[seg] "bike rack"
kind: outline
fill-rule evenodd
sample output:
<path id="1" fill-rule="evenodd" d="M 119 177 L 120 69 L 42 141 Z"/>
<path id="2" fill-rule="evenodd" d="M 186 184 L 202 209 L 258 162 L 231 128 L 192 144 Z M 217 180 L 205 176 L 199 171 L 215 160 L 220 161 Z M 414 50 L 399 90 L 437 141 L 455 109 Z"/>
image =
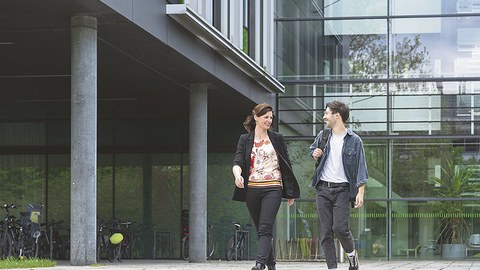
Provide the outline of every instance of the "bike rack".
<path id="1" fill-rule="evenodd" d="M 162 229 L 154 229 L 153 234 L 154 234 L 153 245 L 153 260 L 157 259 L 157 239 L 159 240 L 160 244 L 160 250 L 162 254 L 167 253 L 168 255 L 169 256 L 165 259 L 171 259 L 172 257 L 171 241 L 171 237 L 170 232 Z"/>

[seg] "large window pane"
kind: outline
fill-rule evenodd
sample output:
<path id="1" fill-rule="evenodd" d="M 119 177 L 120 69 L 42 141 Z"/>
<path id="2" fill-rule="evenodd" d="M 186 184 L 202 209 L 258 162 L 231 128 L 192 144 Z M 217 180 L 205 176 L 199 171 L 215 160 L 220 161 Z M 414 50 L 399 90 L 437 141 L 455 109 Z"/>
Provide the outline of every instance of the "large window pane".
<path id="1" fill-rule="evenodd" d="M 315 1 L 307 0 L 294 1 L 288 0 L 282 0 L 277 2 L 277 9 L 280 13 L 276 16 L 289 18 L 316 17 L 334 17 L 357 16 L 381 16 L 387 14 L 387 1 L 383 0 L 345 0 L 341 1 L 335 0 Z"/>
<path id="2" fill-rule="evenodd" d="M 472 77 L 480 75 L 480 31 L 480 19 L 476 17 L 433 17 L 435 18 L 395 19 L 392 20 L 391 51 L 391 61 L 392 77 L 405 78 L 440 77 Z"/>
<path id="3" fill-rule="evenodd" d="M 387 20 L 357 20 L 341 21 L 335 20 L 327 21 L 286 21 L 278 22 L 277 27 L 281 34 L 276 35 L 278 39 L 277 46 L 277 67 L 280 78 L 304 79 L 337 79 L 372 78 L 385 78 L 387 74 Z M 364 29 L 370 30 L 367 34 Z"/>
<path id="4" fill-rule="evenodd" d="M 477 94 L 479 91 L 480 84 L 473 82 L 411 82 L 409 83 L 395 83 L 390 85 L 392 112 L 391 110 L 392 128 L 393 134 L 409 135 L 462 134 L 479 134 L 478 122 L 480 107 L 480 98 Z"/>
<path id="5" fill-rule="evenodd" d="M 463 201 L 459 202 L 447 201 L 400 201 L 392 203 L 392 253 L 393 257 L 406 259 L 408 250 L 410 250 L 409 258 L 412 258 L 416 252 L 417 259 L 432 259 L 439 258 L 442 254 L 442 244 L 446 243 L 442 237 L 442 232 L 446 221 L 453 217 L 441 209 L 447 208 L 454 203 L 462 209 L 462 213 L 455 215 L 454 219 L 461 220 L 464 224 L 463 229 L 459 231 L 458 238 L 458 244 L 462 244 L 464 249 L 463 255 L 467 255 L 469 259 L 474 259 L 478 251 L 467 249 L 468 240 L 471 235 L 479 231 L 480 219 L 479 211 L 480 205 L 479 201 Z"/>
<path id="6" fill-rule="evenodd" d="M 152 181 L 151 185 L 152 193 L 151 200 L 152 222 L 155 229 L 159 229 L 170 233 L 170 243 L 174 257 L 180 257 L 180 245 L 182 229 L 179 225 L 181 218 L 181 196 L 189 196 L 182 193 L 182 186 L 188 183 L 181 176 L 182 169 L 181 168 L 180 154 L 168 153 L 164 154 L 157 154 L 153 155 L 152 166 Z"/>
<path id="7" fill-rule="evenodd" d="M 98 155 L 97 166 L 97 215 L 102 218 L 105 219 L 114 217 L 113 208 L 113 173 L 113 154 L 102 154 Z"/>
<path id="8" fill-rule="evenodd" d="M 360 84 L 334 84 L 332 85 L 313 85 L 309 87 L 306 85 L 295 85 L 287 87 L 286 94 L 279 98 L 279 118 L 284 120 L 280 122 L 279 130 L 289 136 L 315 136 L 319 131 L 323 129 L 323 114 L 326 103 L 335 100 L 339 100 L 344 102 L 349 105 L 351 110 L 350 117 L 348 121 L 349 127 L 361 134 L 379 135 L 386 134 L 387 128 L 387 98 L 384 91 L 379 89 L 386 89 L 385 84 L 369 84 L 370 89 L 366 89 L 367 92 L 353 93 L 353 89 Z M 296 95 L 301 93 L 306 95 Z"/>
<path id="9" fill-rule="evenodd" d="M 234 181 L 232 171 L 233 152 L 231 153 L 208 153 L 208 165 L 207 221 L 213 228 L 210 232 L 216 247 L 214 255 L 214 259 L 224 259 L 225 255 L 225 248 L 229 239 L 234 233 L 235 228 L 233 224 L 235 222 L 241 223 L 244 229 L 249 231 L 249 251 L 250 259 L 254 259 L 256 253 L 257 241 L 254 226 L 246 226 L 246 224 L 252 224 L 246 205 L 232 200 L 234 188 Z M 185 196 L 189 197 L 188 192 Z M 246 246 L 245 252 L 248 252 Z"/>
<path id="10" fill-rule="evenodd" d="M 45 155 L 0 155 L 0 185 L 1 183 L 0 193 L 1 203 L 15 204 L 19 207 L 18 211 L 25 211 L 25 209 L 29 203 L 39 203 L 43 205 L 45 204 Z"/>
<path id="11" fill-rule="evenodd" d="M 334 0 L 325 0 L 323 8 L 325 17 L 333 17 L 356 16 L 382 16 L 387 14 L 387 1 L 383 0 L 346 0 L 342 1 Z"/>
<path id="12" fill-rule="evenodd" d="M 394 141 L 392 159 L 392 180 L 393 184 L 392 189 L 394 196 L 399 198 L 406 197 L 437 197 L 445 196 L 453 198 L 463 197 L 468 195 L 466 190 L 457 194 L 449 193 L 436 192 L 434 188 L 442 185 L 432 180 L 436 178 L 444 179 L 448 174 L 452 175 L 457 169 L 467 165 L 476 168 L 480 165 L 480 163 L 476 157 L 476 148 L 467 147 L 465 144 L 456 144 L 451 140 L 417 140 L 413 141 L 403 140 Z M 473 183 L 479 178 L 478 173 L 474 176 L 470 176 L 461 186 Z M 453 178 L 447 181 L 453 181 Z"/>
<path id="13" fill-rule="evenodd" d="M 360 256 L 369 259 L 374 259 L 379 260 L 384 259 L 388 256 L 387 249 L 387 241 L 388 237 L 387 232 L 387 222 L 386 218 L 387 214 L 387 202 L 375 201 L 373 202 L 367 202 L 361 209 L 351 209 L 350 220 L 352 231 L 356 240 L 356 246 Z"/>
<path id="14" fill-rule="evenodd" d="M 408 256 L 413 259 L 426 258 L 439 258 L 440 254 L 440 247 L 437 241 L 438 237 L 438 231 L 440 218 L 436 217 L 432 204 L 427 202 L 415 202 L 401 201 L 392 203 L 392 256 L 404 259 Z"/>
<path id="15" fill-rule="evenodd" d="M 71 202 L 70 198 L 71 194 L 71 181 L 70 160 L 70 156 L 65 154 L 58 154 L 56 155 L 48 155 L 48 194 L 50 195 L 48 198 L 48 220 L 52 221 L 63 222 L 60 224 L 66 228 L 70 229 L 70 210 Z"/>
<path id="16" fill-rule="evenodd" d="M 368 190 L 366 193 L 366 198 L 373 199 L 379 198 L 383 199 L 388 197 L 387 193 L 388 165 L 388 151 L 386 141 L 382 140 L 370 140 L 363 138 L 363 141 L 369 176 L 368 185 Z"/>
<path id="17" fill-rule="evenodd" d="M 442 2 L 451 4 L 452 0 L 424 0 L 420 1 L 412 0 L 391 0 L 392 15 L 413 15 L 436 14 L 442 14 L 442 7 L 447 6 L 447 7 L 452 5 L 442 5 Z"/>

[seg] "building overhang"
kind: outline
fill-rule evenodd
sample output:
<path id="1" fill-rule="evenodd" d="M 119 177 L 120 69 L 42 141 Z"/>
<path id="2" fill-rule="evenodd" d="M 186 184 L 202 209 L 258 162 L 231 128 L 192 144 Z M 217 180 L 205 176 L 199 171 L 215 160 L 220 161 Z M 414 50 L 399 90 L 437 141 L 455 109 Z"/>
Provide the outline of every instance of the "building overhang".
<path id="1" fill-rule="evenodd" d="M 236 66 L 243 72 L 258 83 L 268 91 L 272 93 L 284 93 L 285 89 L 281 83 L 240 49 L 232 44 L 224 35 L 195 12 L 189 8 L 187 4 L 166 4 L 166 14 L 195 35 L 206 44 Z"/>

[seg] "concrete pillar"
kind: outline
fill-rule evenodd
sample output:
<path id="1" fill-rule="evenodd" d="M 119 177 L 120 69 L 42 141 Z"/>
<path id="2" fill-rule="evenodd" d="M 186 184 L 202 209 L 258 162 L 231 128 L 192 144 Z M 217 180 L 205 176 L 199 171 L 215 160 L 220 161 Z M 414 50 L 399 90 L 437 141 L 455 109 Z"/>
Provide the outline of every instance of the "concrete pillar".
<path id="1" fill-rule="evenodd" d="M 153 176 L 152 159 L 152 154 L 145 152 L 143 160 L 143 218 L 142 223 L 146 229 L 141 232 L 142 240 L 142 245 L 143 251 L 151 250 L 153 246 L 153 238 L 152 211 Z M 146 258 L 147 256 L 148 252 L 144 252 Z M 156 258 L 154 254 L 152 258 Z"/>
<path id="2" fill-rule="evenodd" d="M 96 181 L 97 151 L 97 23 L 96 18 L 85 16 L 73 16 L 71 20 L 71 227 L 70 264 L 76 266 L 84 266 L 96 263 L 96 223 L 97 214 L 96 207 L 97 185 Z"/>
<path id="3" fill-rule="evenodd" d="M 208 114 L 207 93 L 207 84 L 195 84 L 190 87 L 190 105 L 189 128 L 190 181 L 189 226 L 189 262 L 206 262 L 207 202 L 207 118 Z"/>

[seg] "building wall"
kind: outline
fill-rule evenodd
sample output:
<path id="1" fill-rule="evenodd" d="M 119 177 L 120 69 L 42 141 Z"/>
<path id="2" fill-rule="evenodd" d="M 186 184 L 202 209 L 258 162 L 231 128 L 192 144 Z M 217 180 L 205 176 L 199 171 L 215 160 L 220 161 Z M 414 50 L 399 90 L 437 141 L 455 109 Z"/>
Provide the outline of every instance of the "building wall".
<path id="1" fill-rule="evenodd" d="M 263 69 L 263 57 L 256 62 L 227 59 L 225 50 L 219 52 L 166 14 L 166 5 L 174 1 L 134 1 L 84 0 L 61 3 L 54 1 L 48 5 L 49 15 L 29 20 L 39 7 L 21 1 L 13 5 L 5 4 L 5 23 L 0 32 L 9 36 L 13 42 L 2 42 L 6 64 L 0 73 L 2 96 L 0 127 L 0 202 L 17 204 L 17 208 L 11 211 L 17 218 L 30 202 L 44 205 L 40 222 L 50 224 L 59 232 L 63 240 L 61 246 L 54 246 L 54 259 L 68 259 L 71 208 L 70 193 L 71 180 L 70 169 L 70 91 L 69 18 L 75 14 L 87 14 L 98 17 L 99 59 L 98 86 L 98 103 L 97 226 L 104 218 L 110 226 L 110 219 L 134 222 L 129 226 L 132 258 L 152 258 L 155 245 L 157 258 L 180 258 L 180 245 L 186 223 L 184 217 L 189 205 L 189 130 L 188 105 L 190 86 L 196 83 L 208 84 L 208 222 L 214 229 L 211 233 L 218 250 L 212 258 L 223 258 L 227 239 L 235 231 L 232 222 L 250 223 L 244 204 L 232 202 L 233 184 L 231 170 L 233 156 L 239 135 L 246 131 L 241 124 L 256 102 L 275 103 L 275 92 L 284 88 Z M 245 36 L 255 36 L 253 29 L 246 29 L 241 15 L 237 24 L 240 30 L 228 36 L 243 47 Z M 273 80 L 269 86 L 258 81 L 259 77 L 239 68 L 243 64 Z M 242 48 L 247 53 L 264 57 L 266 53 Z M 29 70 L 22 66 L 20 56 L 29 58 Z M 46 68 L 56 67 L 55 59 L 62 65 L 54 72 Z M 40 68 L 36 71 L 30 66 L 34 61 Z M 55 52 L 54 56 L 47 54 L 45 48 Z M 48 256 L 48 252 L 42 249 L 41 256 Z M 274 51 L 268 50 L 271 60 Z M 196 1 L 209 4 L 214 1 Z M 40 24 L 43 31 L 37 32 Z"/>

